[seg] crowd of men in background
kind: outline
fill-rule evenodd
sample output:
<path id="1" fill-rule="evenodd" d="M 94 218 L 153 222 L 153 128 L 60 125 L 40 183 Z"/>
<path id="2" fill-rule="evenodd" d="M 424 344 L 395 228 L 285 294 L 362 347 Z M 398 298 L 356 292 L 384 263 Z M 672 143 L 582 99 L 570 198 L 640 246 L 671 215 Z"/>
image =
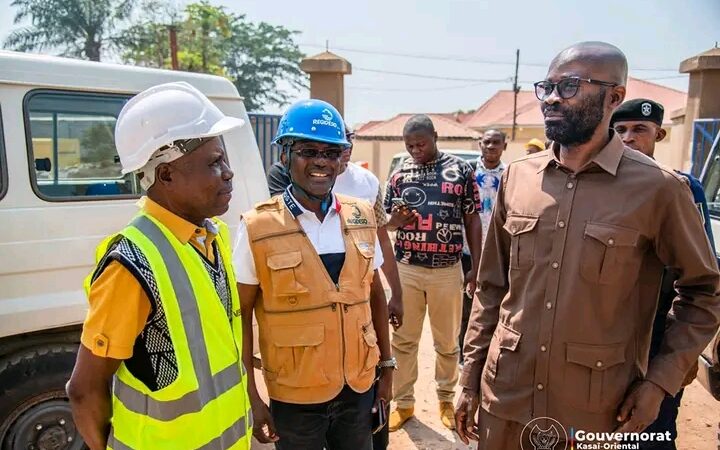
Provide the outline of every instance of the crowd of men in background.
<path id="1" fill-rule="evenodd" d="M 407 157 L 382 188 L 376 176 L 351 162 L 353 134 L 335 108 L 319 99 L 296 102 L 283 116 L 274 142 L 281 147 L 281 158 L 267 174 L 272 197 L 244 214 L 233 246 L 223 223 L 214 217 L 227 211 L 232 177 L 220 135 L 243 123 L 225 116 L 197 90 L 180 82 L 156 86 L 128 101 L 118 120 L 116 139 L 124 172 L 136 172 L 149 193 L 138 216 L 123 231 L 100 244 L 96 269 L 86 282 L 90 306 L 78 359 L 68 390 L 77 425 L 90 448 L 250 448 L 249 434 L 281 449 L 373 450 L 388 447 L 388 433 L 400 429 L 414 414 L 419 345 L 426 314 L 432 331 L 439 416 L 443 425 L 485 450 L 549 447 L 569 439 L 544 418 L 587 432 L 653 433 L 642 449 L 673 449 L 682 388 L 694 378 L 698 356 L 720 325 L 720 281 L 704 197 L 697 181 L 653 161 L 654 144 L 664 139 L 662 106 L 648 98 L 624 102 L 628 61 L 619 49 L 603 42 L 584 42 L 563 50 L 551 61 L 546 78 L 535 84 L 548 142 L 534 139 L 526 144 L 527 156 L 506 165 L 501 159 L 508 142 L 502 130 L 486 130 L 480 139 L 476 168 L 437 147 L 438 135 L 429 116 L 413 115 L 403 129 Z M 269 405 L 260 395 L 252 368 L 255 332 L 259 345 L 263 378 L 270 398 Z M 187 113 L 175 123 L 161 113 L 169 109 Z M 388 302 L 379 272 L 383 272 L 391 294 Z M 188 123 L 203 124 L 181 133 Z M 463 391 L 453 404 L 458 383 Z"/>

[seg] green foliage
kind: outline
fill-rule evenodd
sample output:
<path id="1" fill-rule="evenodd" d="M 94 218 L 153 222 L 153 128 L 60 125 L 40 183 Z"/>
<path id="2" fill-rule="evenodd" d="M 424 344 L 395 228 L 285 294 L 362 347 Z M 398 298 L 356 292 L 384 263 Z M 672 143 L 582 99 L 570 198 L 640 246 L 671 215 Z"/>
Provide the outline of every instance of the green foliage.
<path id="1" fill-rule="evenodd" d="M 206 1 L 188 4 L 182 14 L 175 13 L 174 19 L 151 17 L 129 28 L 121 40 L 122 56 L 124 61 L 138 65 L 153 67 L 171 68 L 168 27 L 161 23 L 172 23 L 177 32 L 178 52 L 178 65 L 180 70 L 214 74 L 228 77 L 236 86 L 243 97 L 248 110 L 257 110 L 268 103 L 280 106 L 288 103 L 291 95 L 278 86 L 281 79 L 291 88 L 305 88 L 306 76 L 298 66 L 303 56 L 294 40 L 297 33 L 280 26 L 275 26 L 262 22 L 255 24 L 246 20 L 245 16 L 232 13 L 221 7 L 212 6 Z"/>
<path id="2" fill-rule="evenodd" d="M 132 13 L 135 0 L 14 0 L 10 6 L 17 8 L 14 23 L 18 24 L 30 18 L 30 25 L 13 30 L 4 42 L 4 47 L 21 51 L 61 50 L 61 55 L 90 59 L 99 62 L 103 48 L 112 47 L 116 38 L 115 34 L 120 23 L 128 19 Z"/>

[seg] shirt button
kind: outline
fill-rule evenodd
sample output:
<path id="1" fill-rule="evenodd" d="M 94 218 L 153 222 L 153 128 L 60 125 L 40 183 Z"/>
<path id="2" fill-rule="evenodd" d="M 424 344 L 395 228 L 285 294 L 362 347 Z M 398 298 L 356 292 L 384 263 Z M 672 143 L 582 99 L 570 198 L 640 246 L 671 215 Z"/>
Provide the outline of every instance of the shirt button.
<path id="1" fill-rule="evenodd" d="M 568 182 L 566 186 L 568 189 L 572 189 L 574 187 L 574 183 L 570 182 Z"/>
<path id="2" fill-rule="evenodd" d="M 565 227 L 565 223 L 564 221 L 560 221 L 559 220 L 558 225 L 560 228 L 564 228 Z"/>
<path id="3" fill-rule="evenodd" d="M 602 361 L 597 361 L 595 365 L 597 365 L 595 366 L 599 368 L 603 367 L 603 365 Z"/>
<path id="4" fill-rule="evenodd" d="M 576 178 L 576 174 L 574 173 L 572 173 L 568 176 L 572 179 L 575 179 Z"/>
<path id="5" fill-rule="evenodd" d="M 540 350 L 542 351 L 540 352 L 545 352 L 547 351 L 547 347 L 545 345 L 541 345 Z"/>
<path id="6" fill-rule="evenodd" d="M 547 307 L 545 308 L 549 310 L 552 309 L 552 304 L 551 302 L 547 302 L 545 306 Z"/>
<path id="7" fill-rule="evenodd" d="M 612 244 L 613 246 L 615 242 L 613 238 L 609 238 L 611 239 L 608 239 L 608 244 L 612 246 Z"/>
<path id="8" fill-rule="evenodd" d="M 537 390 L 540 391 L 542 391 L 544 388 L 543 384 L 539 383 L 537 386 Z"/>
<path id="9" fill-rule="evenodd" d="M 557 262 L 553 262 L 552 265 L 551 265 L 553 269 L 555 269 L 559 268 L 559 263 Z"/>

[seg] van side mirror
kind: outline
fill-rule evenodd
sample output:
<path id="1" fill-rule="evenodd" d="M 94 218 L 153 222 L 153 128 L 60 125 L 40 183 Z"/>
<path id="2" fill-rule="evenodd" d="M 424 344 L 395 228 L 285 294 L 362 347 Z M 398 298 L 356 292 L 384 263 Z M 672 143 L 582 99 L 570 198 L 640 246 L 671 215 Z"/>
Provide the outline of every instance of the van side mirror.
<path id="1" fill-rule="evenodd" d="M 34 160 L 35 164 L 35 167 L 37 171 L 42 171 L 47 172 L 51 171 L 51 162 L 50 158 L 38 158 Z"/>

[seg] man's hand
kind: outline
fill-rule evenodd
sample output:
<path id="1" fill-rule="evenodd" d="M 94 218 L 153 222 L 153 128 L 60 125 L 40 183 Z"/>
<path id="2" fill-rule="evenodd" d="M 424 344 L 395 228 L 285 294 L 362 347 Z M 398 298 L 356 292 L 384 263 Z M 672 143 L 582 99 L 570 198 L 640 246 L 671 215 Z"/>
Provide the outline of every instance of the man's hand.
<path id="1" fill-rule="evenodd" d="M 274 423 L 269 408 L 260 398 L 252 400 L 251 398 L 251 409 L 253 416 L 253 436 L 261 443 L 271 443 L 279 441 L 279 437 L 276 433 Z"/>
<path id="2" fill-rule="evenodd" d="M 645 380 L 632 385 L 627 395 L 619 410 L 617 420 L 622 424 L 614 431 L 619 432 L 641 432 L 649 426 L 656 419 L 659 412 L 660 406 L 666 394 L 664 390 L 657 385 L 649 381 Z"/>
<path id="3" fill-rule="evenodd" d="M 465 274 L 464 284 L 465 282 L 465 293 L 469 296 L 467 297 L 473 298 L 477 285 L 477 271 L 471 270 Z"/>
<path id="4" fill-rule="evenodd" d="M 455 412 L 456 430 L 462 442 L 469 445 L 469 440 L 479 441 L 478 432 L 479 416 L 478 419 L 478 424 L 476 424 L 475 417 L 478 411 L 479 405 L 479 394 L 471 391 L 467 389 L 463 389 L 458 401 Z"/>
<path id="5" fill-rule="evenodd" d="M 393 294 L 388 304 L 389 322 L 392 326 L 395 331 L 401 327 L 403 322 L 403 318 L 404 312 L 403 306 L 402 299 L 394 294 Z"/>
<path id="6" fill-rule="evenodd" d="M 393 371 L 394 369 L 390 367 L 386 367 L 381 369 L 381 374 L 378 383 L 376 396 L 375 403 L 372 410 L 373 414 L 380 406 L 380 399 L 383 399 L 388 406 L 392 398 L 392 391 Z"/>
<path id="7" fill-rule="evenodd" d="M 420 214 L 415 209 L 411 210 L 406 207 L 393 206 L 392 210 L 388 224 L 389 228 L 394 229 L 398 229 L 416 222 L 420 218 Z"/>

